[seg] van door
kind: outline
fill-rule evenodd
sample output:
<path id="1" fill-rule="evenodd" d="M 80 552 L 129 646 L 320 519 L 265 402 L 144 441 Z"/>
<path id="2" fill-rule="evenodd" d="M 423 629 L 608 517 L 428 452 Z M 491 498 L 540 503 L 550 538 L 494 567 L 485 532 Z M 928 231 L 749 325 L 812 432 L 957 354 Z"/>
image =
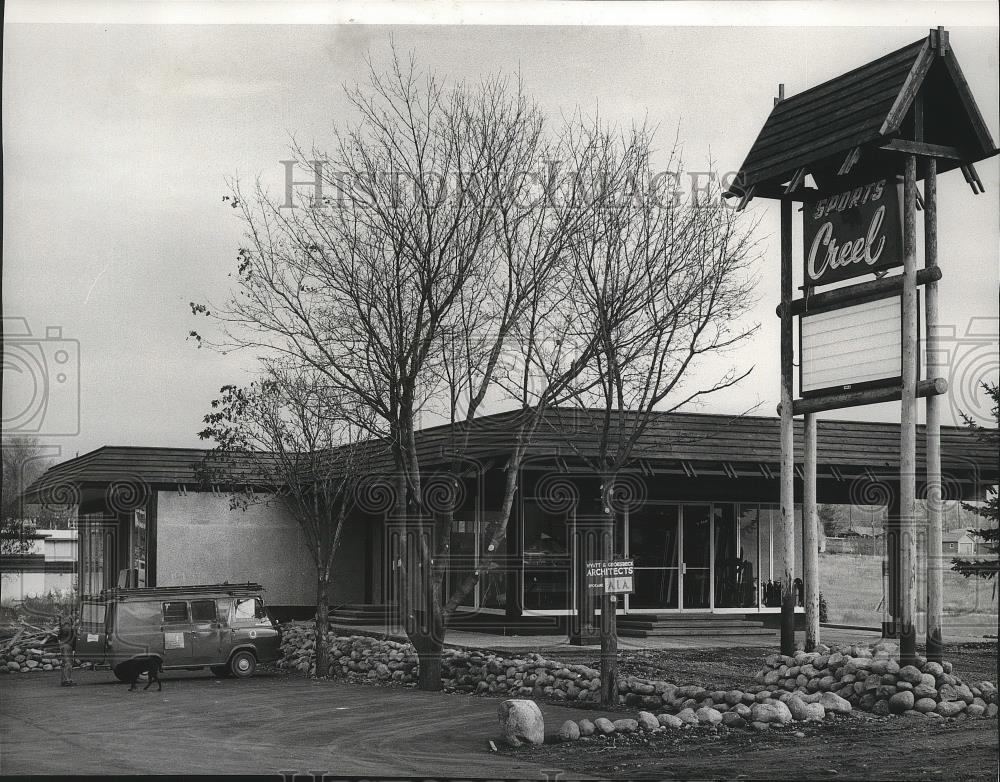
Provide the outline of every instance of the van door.
<path id="1" fill-rule="evenodd" d="M 228 655 L 223 653 L 223 630 L 214 599 L 190 600 L 192 663 L 197 664 L 211 665 L 224 664 Z"/>
<path id="2" fill-rule="evenodd" d="M 162 619 L 163 663 L 164 667 L 177 666 L 187 667 L 192 665 L 193 649 L 192 639 L 193 633 L 187 600 L 171 600 L 162 602 Z"/>
<path id="3" fill-rule="evenodd" d="M 106 663 L 107 619 L 107 604 L 99 601 L 83 601 L 81 605 L 80 624 L 78 629 L 75 649 L 77 658 L 84 662 L 90 662 L 96 664 L 102 664 Z"/>

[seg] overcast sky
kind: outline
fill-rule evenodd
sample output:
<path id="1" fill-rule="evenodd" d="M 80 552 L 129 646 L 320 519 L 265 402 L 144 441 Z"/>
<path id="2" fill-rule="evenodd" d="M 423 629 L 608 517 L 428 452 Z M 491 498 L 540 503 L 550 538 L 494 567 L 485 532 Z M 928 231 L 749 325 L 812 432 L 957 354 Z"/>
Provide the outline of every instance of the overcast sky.
<path id="1" fill-rule="evenodd" d="M 454 80 L 520 69 L 528 90 L 551 115 L 580 106 L 624 123 L 647 116 L 661 127 L 664 146 L 678 128 L 688 171 L 705 170 L 709 154 L 721 172 L 738 168 L 769 112 L 780 81 L 789 96 L 926 35 L 929 26 L 947 23 L 955 51 L 996 143 L 998 136 L 998 31 L 995 23 L 977 29 L 934 14 L 899 14 L 910 26 L 769 27 L 717 26 L 233 25 L 5 24 L 3 47 L 3 316 L 24 318 L 39 343 L 26 347 L 49 368 L 49 402 L 27 425 L 74 430 L 77 383 L 79 390 L 79 434 L 46 439 L 66 457 L 105 445 L 201 446 L 196 434 L 209 402 L 223 383 L 244 382 L 249 361 L 198 349 L 185 335 L 197 324 L 187 303 L 225 298 L 241 228 L 222 200 L 228 177 L 261 178 L 280 188 L 291 136 L 323 145 L 346 111 L 340 85 L 364 78 L 364 55 L 384 63 L 391 35 L 398 48 L 415 51 L 420 64 Z M 1000 166 L 995 158 L 977 165 L 987 193 L 975 197 L 957 170 L 942 177 L 940 189 L 941 318 L 962 337 L 972 325 L 986 336 L 956 343 L 958 404 L 969 407 L 969 378 L 997 372 L 998 275 Z M 740 367 L 757 366 L 741 386 L 704 405 L 705 411 L 773 413 L 777 399 L 777 204 L 758 199 L 748 211 L 759 215 L 763 256 L 757 306 L 746 316 L 763 324 L 752 345 L 731 358 Z M 4 420 L 26 420 L 37 385 L 9 347 L 5 352 Z M 898 420 L 898 404 L 841 411 L 833 417 Z M 79 368 L 70 342 L 67 362 L 55 364 L 61 342 L 45 328 L 61 326 L 63 339 L 79 343 Z M 840 18 L 845 25 L 869 23 L 859 15 Z"/>

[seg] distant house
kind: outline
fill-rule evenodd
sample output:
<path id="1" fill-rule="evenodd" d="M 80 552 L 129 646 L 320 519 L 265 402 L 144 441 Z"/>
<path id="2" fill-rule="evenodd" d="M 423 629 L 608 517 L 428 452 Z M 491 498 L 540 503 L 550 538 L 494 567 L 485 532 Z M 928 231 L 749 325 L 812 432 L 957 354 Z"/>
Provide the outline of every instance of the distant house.
<path id="1" fill-rule="evenodd" d="M 38 529 L 30 535 L 30 547 L 25 553 L 0 556 L 0 570 L 2 574 L 2 604 L 8 604 L 22 600 L 27 597 L 46 595 L 50 593 L 65 594 L 77 588 L 76 578 L 78 554 L 78 543 L 77 530 Z"/>
<path id="2" fill-rule="evenodd" d="M 942 533 L 942 551 L 945 554 L 958 555 L 972 555 L 977 553 L 977 547 L 976 538 L 965 529 L 949 531 Z"/>

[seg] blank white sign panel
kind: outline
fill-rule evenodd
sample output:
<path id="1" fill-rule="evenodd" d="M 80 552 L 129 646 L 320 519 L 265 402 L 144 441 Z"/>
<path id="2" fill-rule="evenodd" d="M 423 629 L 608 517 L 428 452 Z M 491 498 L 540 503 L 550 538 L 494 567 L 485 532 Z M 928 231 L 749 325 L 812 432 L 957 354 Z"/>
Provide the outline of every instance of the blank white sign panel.
<path id="1" fill-rule="evenodd" d="M 901 297 L 895 296 L 814 314 L 803 315 L 801 319 L 801 393 L 901 377 Z"/>

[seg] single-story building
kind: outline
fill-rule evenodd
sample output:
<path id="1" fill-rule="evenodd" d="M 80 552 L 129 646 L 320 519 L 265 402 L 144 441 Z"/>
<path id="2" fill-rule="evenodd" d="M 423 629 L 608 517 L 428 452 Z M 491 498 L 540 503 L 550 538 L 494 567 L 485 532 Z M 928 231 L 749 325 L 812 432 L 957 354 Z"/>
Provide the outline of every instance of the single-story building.
<path id="1" fill-rule="evenodd" d="M 77 586 L 78 558 L 77 529 L 36 529 L 26 536 L 28 544 L 24 552 L 0 555 L 0 572 L 2 579 L 0 602 L 5 605 L 21 601 L 29 597 L 52 595 L 61 596 L 73 593 Z"/>
<path id="2" fill-rule="evenodd" d="M 780 422 L 774 417 L 666 413 L 656 415 L 633 449 L 631 462 L 621 476 L 623 491 L 615 516 L 615 553 L 635 560 L 634 592 L 619 603 L 622 614 L 748 615 L 775 621 L 780 606 L 774 591 L 783 569 L 779 534 Z M 27 501 L 72 500 L 80 504 L 80 590 L 92 593 L 120 582 L 140 586 L 255 581 L 264 584 L 271 607 L 290 617 L 314 613 L 314 569 L 300 527 L 284 508 L 268 502 L 232 509 L 230 489 L 221 484 L 205 485 L 199 468 L 208 452 L 188 449 L 107 446 L 52 467 L 27 490 Z M 515 624 L 531 617 L 569 617 L 579 610 L 585 560 L 598 558 L 590 536 L 601 513 L 600 482 L 587 462 L 598 453 L 603 412 L 559 409 L 546 413 L 517 476 L 517 495 L 500 552 L 460 609 Z M 899 467 L 899 424 L 846 421 L 819 421 L 817 501 L 835 504 L 889 504 L 892 517 Z M 451 524 L 451 584 L 477 568 L 484 532 L 497 516 L 519 411 L 478 418 L 461 454 L 460 499 Z M 350 518 L 336 559 L 333 604 L 393 605 L 399 587 L 394 578 L 403 526 L 390 516 L 388 503 L 380 504 L 378 491 L 365 491 Z M 944 487 L 952 499 L 979 499 L 998 478 L 996 455 L 963 428 L 942 427 Z M 420 429 L 415 444 L 424 470 L 444 472 L 455 462 L 455 437 L 466 432 L 461 424 Z M 392 479 L 383 444 L 374 444 L 379 450 L 369 469 L 371 480 Z M 795 506 L 796 574 L 802 576 L 801 509 Z M 887 530 L 890 568 L 895 568 L 898 527 Z M 924 472 L 922 427 L 918 447 L 918 476 Z M 801 420 L 796 422 L 797 460 L 802 454 Z M 797 468 L 797 492 L 801 491 L 801 467 Z"/>
<path id="3" fill-rule="evenodd" d="M 943 532 L 942 537 L 942 553 L 957 556 L 965 556 L 974 555 L 980 552 L 977 546 L 977 537 L 970 534 L 968 530 L 962 529 Z"/>

